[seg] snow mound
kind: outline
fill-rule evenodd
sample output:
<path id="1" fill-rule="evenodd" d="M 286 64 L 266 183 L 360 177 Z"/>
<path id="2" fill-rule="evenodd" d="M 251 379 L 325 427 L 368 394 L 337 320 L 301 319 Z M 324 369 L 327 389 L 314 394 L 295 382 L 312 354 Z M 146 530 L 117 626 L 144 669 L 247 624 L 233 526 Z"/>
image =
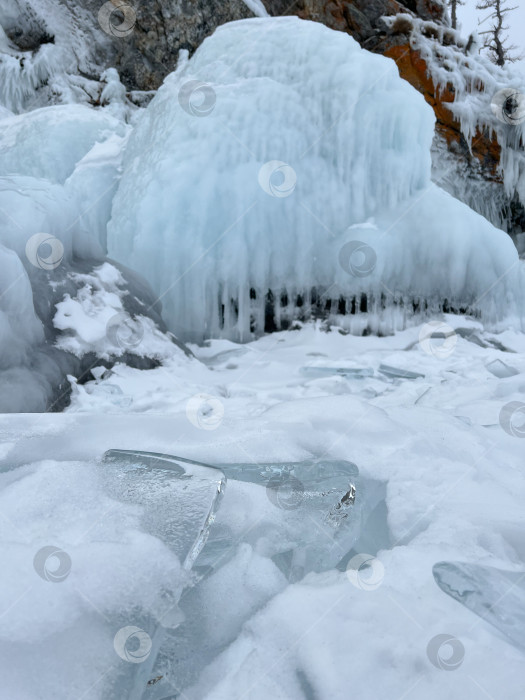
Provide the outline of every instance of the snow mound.
<path id="1" fill-rule="evenodd" d="M 163 301 L 168 326 L 184 338 L 194 340 L 220 336 L 243 341 L 266 330 L 286 327 L 291 321 L 318 313 L 349 316 L 350 330 L 385 332 L 404 325 L 415 311 L 465 310 L 475 312 L 489 324 L 516 313 L 523 294 L 517 253 L 508 236 L 430 183 L 430 151 L 434 128 L 434 114 L 421 95 L 398 76 L 394 61 L 363 51 L 351 37 L 313 23 L 285 17 L 239 21 L 220 27 L 165 83 L 136 125 L 124 154 L 124 170 L 108 227 L 109 254 L 143 274 Z M 224 58 L 234 54 L 243 57 L 232 65 Z"/>
<path id="2" fill-rule="evenodd" d="M 79 697 L 97 684 L 93 697 L 110 699 L 124 696 L 112 691 L 111 686 L 121 675 L 133 673 L 133 664 L 124 665 L 113 642 L 119 628 L 149 622 L 165 614 L 187 579 L 178 559 L 159 538 L 149 534 L 142 522 L 145 508 L 109 495 L 96 464 L 92 462 L 46 460 L 26 466 L 19 470 L 0 474 L 0 503 L 6 518 L 1 531 L 5 549 L 10 561 L 10 572 L 0 578 L 1 598 L 9 603 L 9 620 L 0 633 L 1 666 L 4 679 L 10 675 L 8 669 L 21 668 L 27 658 L 35 660 L 22 676 L 15 673 L 4 685 L 4 696 L 26 700 L 39 697 L 65 698 L 69 692 Z"/>

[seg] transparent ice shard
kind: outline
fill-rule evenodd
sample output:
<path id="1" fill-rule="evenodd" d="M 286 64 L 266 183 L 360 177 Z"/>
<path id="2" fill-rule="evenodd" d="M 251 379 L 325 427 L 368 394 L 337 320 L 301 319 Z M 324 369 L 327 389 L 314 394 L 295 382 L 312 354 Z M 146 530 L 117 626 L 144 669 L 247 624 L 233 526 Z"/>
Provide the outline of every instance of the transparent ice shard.
<path id="1" fill-rule="evenodd" d="M 512 572 L 491 567 L 459 562 L 439 562 L 433 566 L 433 574 L 436 582 L 443 591 L 502 632 L 515 645 L 525 651 L 525 572 Z"/>
<path id="2" fill-rule="evenodd" d="M 304 375 L 312 377 L 320 377 L 337 375 L 352 379 L 359 379 L 374 376 L 374 371 L 370 368 L 356 368 L 344 367 L 318 366 L 315 365 L 302 367 L 300 371 Z"/>
<path id="3" fill-rule="evenodd" d="M 311 459 L 303 462 L 286 461 L 260 464 L 220 464 L 220 471 L 229 481 L 246 482 L 253 507 L 253 521 L 241 516 L 242 526 L 235 528 L 237 501 L 225 495 L 218 517 L 211 528 L 209 536 L 193 567 L 192 574 L 196 583 L 224 566 L 238 553 L 241 543 L 250 544 L 255 550 L 260 546 L 269 547 L 265 552 L 290 581 L 295 581 L 312 571 L 322 571 L 337 567 L 344 571 L 345 560 L 355 553 L 354 548 L 374 554 L 380 549 L 389 546 L 386 519 L 386 484 L 363 478 L 355 464 L 342 460 Z M 137 679 L 137 686 L 148 689 L 139 700 L 161 700 L 184 696 L 179 690 L 191 686 L 197 679 L 205 666 L 222 651 L 228 640 L 209 641 L 206 631 L 217 615 L 215 610 L 201 610 L 197 591 L 190 591 L 181 598 L 180 605 L 185 618 L 178 628 L 166 630 L 153 665 Z M 182 458 L 161 456 L 172 464 L 185 468 L 189 461 Z M 159 678 L 155 684 L 147 686 L 148 681 Z M 206 469 L 206 465 L 192 463 L 190 467 L 201 466 Z"/>
<path id="4" fill-rule="evenodd" d="M 116 500 L 142 507 L 141 527 L 146 532 L 160 539 L 176 554 L 184 569 L 189 572 L 205 544 L 226 485 L 226 478 L 220 470 L 187 460 L 161 454 L 123 450 L 107 451 L 100 466 L 100 477 L 106 493 Z M 188 578 L 175 580 L 169 590 L 163 590 L 147 611 L 138 609 L 110 621 L 115 630 L 130 629 L 130 618 L 134 629 L 138 628 L 150 647 L 146 658 L 139 663 L 123 663 L 109 681 L 108 699 L 144 700 L 169 695 L 169 689 L 161 678 L 155 684 L 150 682 L 159 675 L 155 670 L 157 658 L 162 649 L 169 630 L 175 629 L 184 618 L 177 604 L 183 590 L 190 582 Z"/>
<path id="5" fill-rule="evenodd" d="M 159 538 L 175 552 L 185 569 L 190 570 L 204 545 L 226 486 L 226 479 L 222 471 L 192 461 L 161 454 L 126 450 L 110 450 L 104 454 L 104 466 L 111 465 L 111 469 L 104 468 L 101 475 L 108 494 L 120 501 L 144 506 L 142 526 L 146 532 Z"/>
<path id="6" fill-rule="evenodd" d="M 391 378 L 415 379 L 420 378 L 424 378 L 424 374 L 413 372 L 412 371 L 398 368 L 384 364 L 379 365 L 379 372 Z"/>
<path id="7" fill-rule="evenodd" d="M 361 478 L 356 464 L 342 460 L 309 460 L 302 462 L 286 462 L 255 464 L 222 464 L 220 468 L 229 479 L 254 483 L 265 489 L 267 497 L 279 509 L 276 513 L 276 520 L 279 524 L 279 550 L 271 558 L 290 580 L 298 580 L 311 571 L 319 572 L 336 567 L 359 540 L 371 514 L 385 497 L 383 483 Z M 233 538 L 224 522 L 221 526 L 212 530 L 208 543 L 195 565 L 214 567 L 217 561 L 223 563 L 229 552 L 236 551 L 232 544 Z M 254 540 L 260 533 L 252 530 Z"/>
<path id="8" fill-rule="evenodd" d="M 482 339 L 476 332 L 475 329 L 469 328 L 455 328 L 455 334 L 465 339 L 466 340 L 484 348 L 493 348 L 505 352 L 513 352 L 506 347 L 497 339 L 484 334 Z"/>
<path id="9" fill-rule="evenodd" d="M 494 360 L 486 365 L 487 370 L 496 377 L 501 379 L 510 377 L 519 374 L 518 370 L 508 365 L 500 360 Z"/>

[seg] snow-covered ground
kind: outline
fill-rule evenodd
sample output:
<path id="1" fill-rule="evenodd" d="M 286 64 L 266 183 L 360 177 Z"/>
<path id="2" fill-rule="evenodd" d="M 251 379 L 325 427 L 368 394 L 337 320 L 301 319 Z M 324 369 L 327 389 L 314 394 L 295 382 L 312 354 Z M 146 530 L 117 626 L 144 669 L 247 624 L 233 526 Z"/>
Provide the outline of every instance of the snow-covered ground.
<path id="1" fill-rule="evenodd" d="M 19 411 L 51 410 L 71 390 L 71 401 L 63 413 L 0 413 L 0 700 L 212 700 L 467 699 L 516 700 L 523 697 L 525 579 L 523 439 L 525 435 L 525 270 L 510 237 L 431 182 L 430 153 L 435 117 L 421 95 L 397 76 L 394 62 L 363 50 L 348 36 L 297 18 L 260 18 L 223 26 L 171 75 L 145 110 L 129 103 L 115 69 L 106 70 L 99 108 L 79 104 L 65 91 L 61 105 L 35 103 L 7 46 L 3 72 L 9 95 L 0 111 L 0 406 Z M 119 454 L 103 457 L 111 449 L 175 455 L 183 461 Z M 264 335 L 267 322 L 290 330 Z M 475 111 L 481 120 L 490 107 L 487 100 Z M 173 335 L 198 343 L 185 348 Z"/>
<path id="2" fill-rule="evenodd" d="M 63 414 L 1 416 L 4 473 L 1 477 L 2 542 L 9 543 L 1 576 L 3 698 L 109 698 L 106 686 L 124 663 L 111 648 L 112 636 L 120 626 L 136 624 L 136 609 L 167 584 L 181 579 L 180 570 L 163 543 L 139 530 L 136 512 L 110 500 L 97 481 L 95 463 L 108 448 L 137 449 L 171 454 L 213 464 L 341 459 L 356 463 L 362 477 L 386 483 L 387 533 L 368 545 L 373 562 L 372 584 L 366 586 L 344 569 L 309 574 L 302 580 L 289 584 L 270 557 L 268 539 L 281 515 L 262 487 L 230 479 L 214 528 L 229 524 L 233 529 L 232 552 L 210 577 L 184 593 L 179 606 L 191 628 L 198 631 L 189 666 L 179 674 L 190 681 L 180 698 L 283 698 L 418 698 L 519 699 L 523 690 L 523 653 L 494 628 L 444 594 L 433 581 L 432 566 L 441 560 L 471 562 L 525 574 L 524 515 L 519 496 L 523 491 L 523 412 L 525 405 L 525 336 L 511 332 L 491 336 L 468 318 L 448 316 L 434 327 L 416 327 L 387 338 L 351 336 L 313 324 L 240 345 L 224 340 L 193 348 L 197 359 L 177 358 L 156 370 L 134 370 L 124 366 L 77 389 L 71 408 Z M 45 545 L 56 545 L 70 556 L 70 574 L 59 586 L 39 579 L 32 566 L 33 555 Z M 440 633 L 457 638 L 453 673 L 432 664 L 426 646 Z M 374 370 L 372 377 L 322 376 L 319 367 Z M 395 378 L 379 372 L 380 364 L 425 375 L 414 379 Z M 30 654 L 33 674 L 19 675 Z M 444 645 L 438 653 L 446 662 L 452 648 Z M 168 682 L 178 689 L 177 674 L 173 670 Z M 445 337 L 427 339 L 430 330 Z M 514 416 L 502 410 L 512 404 Z M 329 542 L 330 532 L 319 532 Z"/>

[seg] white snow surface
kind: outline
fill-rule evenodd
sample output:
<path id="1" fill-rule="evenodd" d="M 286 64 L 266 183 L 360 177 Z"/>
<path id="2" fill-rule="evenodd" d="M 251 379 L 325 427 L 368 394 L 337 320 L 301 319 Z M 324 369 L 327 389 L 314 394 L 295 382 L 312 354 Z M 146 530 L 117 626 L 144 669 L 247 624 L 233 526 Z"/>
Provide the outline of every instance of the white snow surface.
<path id="1" fill-rule="evenodd" d="M 303 460 L 313 456 L 354 461 L 363 476 L 386 482 L 390 545 L 376 552 L 385 574 L 374 591 L 354 587 L 343 570 L 310 575 L 296 584 L 287 584 L 267 554 L 266 533 L 271 532 L 283 513 L 270 502 L 263 488 L 230 479 L 217 520 L 234 528 L 234 557 L 195 589 L 193 624 L 206 648 L 193 661 L 201 666 L 197 682 L 181 689 L 189 700 L 224 700 L 234 698 L 344 700 L 350 691 L 359 698 L 409 697 L 441 700 L 445 697 L 477 700 L 484 696 L 517 700 L 523 696 L 523 655 L 497 631 L 443 593 L 433 581 L 431 566 L 442 559 L 475 562 L 514 571 L 525 571 L 524 516 L 519 495 L 525 487 L 522 440 L 505 432 L 498 422 L 502 407 L 512 401 L 525 402 L 525 342 L 523 334 L 508 331 L 495 337 L 466 317 L 449 316 L 437 320 L 455 330 L 457 343 L 444 358 L 426 352 L 418 341 L 422 328 L 414 327 L 384 339 L 324 332 L 319 324 L 307 324 L 299 331 L 273 334 L 243 346 L 221 339 L 193 349 L 201 360 L 184 369 L 170 364 L 146 372 L 118 366 L 112 375 L 85 386 L 65 415 L 0 416 L 0 437 L 6 448 L 2 465 L 16 470 L 0 474 L 1 538 L 7 548 L 0 579 L 4 631 L 0 664 L 6 697 L 21 699 L 84 697 L 102 700 L 120 661 L 110 648 L 116 628 L 136 622 L 130 600 L 149 610 L 165 577 L 180 576 L 161 543 L 137 530 L 136 514 L 109 501 L 94 476 L 93 461 L 110 447 L 159 451 L 211 463 Z M 54 543 L 69 553 L 74 567 L 65 583 L 44 583 L 30 565 L 37 549 Z M 465 649 L 463 663 L 451 673 L 431 665 L 425 648 L 438 633 L 457 637 Z M 204 392 L 218 400 L 225 411 L 213 430 L 201 429 L 187 416 L 188 401 Z M 321 363 L 373 368 L 374 376 L 361 379 L 304 377 L 300 367 Z M 420 372 L 425 378 L 391 381 L 377 372 L 381 363 Z M 514 376 L 499 380 L 486 367 L 496 359 L 517 370 Z M 485 348 L 462 337 L 473 332 Z M 132 398 L 127 410 L 114 399 Z"/>
<path id="2" fill-rule="evenodd" d="M 524 289 L 517 252 L 509 238 L 481 217 L 430 182 L 430 150 L 434 129 L 434 114 L 421 95 L 398 76 L 394 61 L 363 51 L 351 37 L 294 17 L 244 20 L 221 26 L 176 73 L 171 74 L 136 124 L 125 151 L 122 175 L 108 227 L 109 254 L 143 274 L 163 300 L 167 325 L 183 339 L 198 340 L 220 336 L 245 341 L 264 328 L 265 296 L 272 291 L 275 315 L 292 316 L 298 295 L 309 305 L 313 288 L 335 307 L 341 297 L 350 302 L 365 292 L 374 331 L 387 331 L 405 323 L 414 299 L 438 311 L 446 299 L 451 307 L 474 309 L 489 324 L 522 314 Z M 356 240 L 366 244 L 375 260 L 366 274 L 352 275 L 338 263 L 343 245 Z M 232 53 L 243 57 L 231 64 L 228 58 Z"/>
<path id="3" fill-rule="evenodd" d="M 77 295 L 73 298 L 67 293 L 62 301 L 56 304 L 56 313 L 53 320 L 54 326 L 64 332 L 56 342 L 56 346 L 79 357 L 89 353 L 95 353 L 97 358 L 109 360 L 129 352 L 162 360 L 173 358 L 174 352 L 173 344 L 165 334 L 160 332 L 153 321 L 145 315 L 138 315 L 133 319 L 126 313 L 123 303 L 125 281 L 119 271 L 112 265 L 106 262 L 89 274 L 71 273 L 70 277 L 79 284 Z M 115 323 L 115 332 L 107 331 Z M 129 337 L 131 342 L 126 345 L 125 336 Z M 119 334 L 123 335 L 119 346 Z"/>

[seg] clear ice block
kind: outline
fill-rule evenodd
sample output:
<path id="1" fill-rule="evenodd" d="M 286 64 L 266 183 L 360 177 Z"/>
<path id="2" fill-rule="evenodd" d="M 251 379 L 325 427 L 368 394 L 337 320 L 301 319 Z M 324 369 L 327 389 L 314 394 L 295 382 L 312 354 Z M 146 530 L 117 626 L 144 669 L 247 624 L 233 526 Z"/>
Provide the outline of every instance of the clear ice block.
<path id="1" fill-rule="evenodd" d="M 104 468 L 101 473 L 107 494 L 120 501 L 139 505 L 145 508 L 141 524 L 145 531 L 159 538 L 175 552 L 185 569 L 190 570 L 204 545 L 226 486 L 226 479 L 220 470 L 188 460 L 161 454 L 126 450 L 110 450 L 104 454 Z"/>
<path id="2" fill-rule="evenodd" d="M 223 464 L 219 466 L 228 479 L 249 482 L 264 488 L 268 498 L 280 511 L 279 520 L 281 548 L 272 557 L 274 561 L 290 580 L 297 580 L 310 571 L 321 571 L 333 568 L 351 548 L 360 535 L 363 516 L 365 509 L 358 468 L 351 461 L 311 460 L 297 463 L 288 462 L 249 464 Z M 221 529 L 213 530 L 207 545 L 197 562 L 197 566 L 214 566 L 215 561 L 222 561 L 231 547 L 232 538 L 226 524 Z"/>
<path id="3" fill-rule="evenodd" d="M 411 379 L 424 378 L 425 374 L 417 373 L 412 371 L 394 367 L 386 364 L 381 364 L 379 367 L 379 372 L 388 377 L 393 378 Z"/>
<path id="4" fill-rule="evenodd" d="M 100 469 L 100 478 L 106 493 L 116 500 L 140 506 L 143 510 L 140 524 L 143 530 L 160 539 L 176 554 L 184 569 L 189 572 L 205 544 L 226 485 L 226 478 L 220 470 L 190 461 L 160 454 L 125 450 L 111 450 L 105 453 Z M 124 661 L 109 680 L 108 699 L 150 700 L 171 694 L 171 686 L 154 670 L 168 633 L 179 625 L 183 617 L 177 605 L 185 585 L 189 583 L 188 579 L 174 582 L 172 589 L 162 591 L 155 604 L 146 611 L 136 609 L 128 615 L 111 620 L 111 626 L 117 630 L 129 630 L 140 628 L 138 640 L 142 634 L 149 648 L 143 661 L 130 663 Z M 133 618 L 133 627 L 128 625 Z M 133 633 L 128 638 L 133 641 Z"/>
<path id="5" fill-rule="evenodd" d="M 439 562 L 432 567 L 435 581 L 443 591 L 502 632 L 515 645 L 525 651 L 525 572 L 506 571 L 491 567 L 459 562 Z"/>
<path id="6" fill-rule="evenodd" d="M 374 369 L 365 367 L 361 368 L 321 366 L 312 365 L 303 367 L 300 370 L 303 375 L 315 378 L 320 378 L 326 376 L 343 376 L 350 379 L 360 379 L 374 376 Z"/>

